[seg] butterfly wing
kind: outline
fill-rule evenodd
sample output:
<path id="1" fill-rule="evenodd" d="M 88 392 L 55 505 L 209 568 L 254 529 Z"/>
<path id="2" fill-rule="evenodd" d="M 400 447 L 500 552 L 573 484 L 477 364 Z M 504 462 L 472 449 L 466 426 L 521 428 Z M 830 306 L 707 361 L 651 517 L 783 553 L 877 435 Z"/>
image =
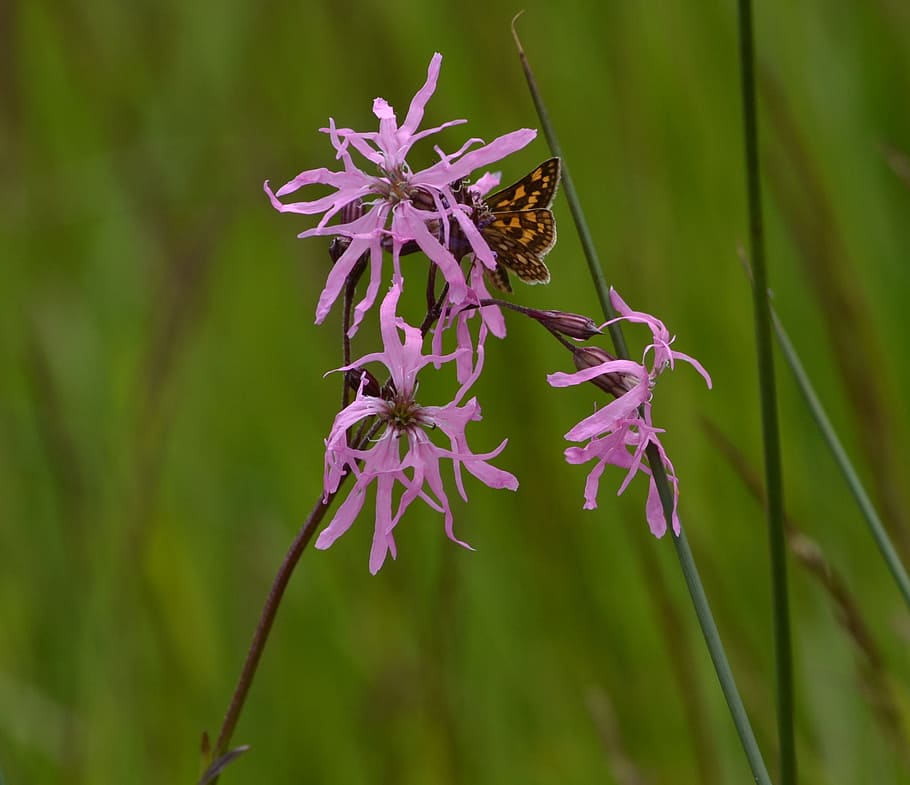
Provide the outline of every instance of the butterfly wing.
<path id="1" fill-rule="evenodd" d="M 555 220 L 549 208 L 554 198 L 560 177 L 560 159 L 552 158 L 541 164 L 519 181 L 483 200 L 487 219 L 481 226 L 481 232 L 498 259 L 495 270 L 485 270 L 486 280 L 500 291 L 512 292 L 508 272 L 513 272 L 525 283 L 549 283 L 550 273 L 542 258 L 552 249 L 556 241 Z"/>
<path id="2" fill-rule="evenodd" d="M 537 209 L 512 212 L 495 213 L 489 225 L 482 230 L 484 235 L 503 236 L 514 243 L 520 245 L 530 253 L 542 259 L 556 244 L 556 232 L 554 216 L 549 209 Z"/>
<path id="3" fill-rule="evenodd" d="M 510 212 L 494 213 L 492 222 L 481 231 L 491 249 L 495 252 L 498 264 L 513 272 L 525 283 L 548 283 L 550 279 L 549 271 L 542 259 L 556 243 L 555 221 L 549 209 L 538 209 Z M 496 276 L 491 276 L 493 284 L 504 291 L 512 290 L 500 286 Z M 509 284 L 506 276 L 503 283 Z"/>
<path id="4" fill-rule="evenodd" d="M 522 179 L 510 186 L 484 199 L 491 212 L 520 211 L 549 207 L 555 195 L 560 175 L 560 158 L 552 158 L 542 163 Z"/>
<path id="5" fill-rule="evenodd" d="M 511 293 L 512 288 L 507 270 L 503 265 L 497 263 L 496 267 L 492 270 L 485 267 L 483 268 L 484 276 L 488 284 L 500 291 Z"/>

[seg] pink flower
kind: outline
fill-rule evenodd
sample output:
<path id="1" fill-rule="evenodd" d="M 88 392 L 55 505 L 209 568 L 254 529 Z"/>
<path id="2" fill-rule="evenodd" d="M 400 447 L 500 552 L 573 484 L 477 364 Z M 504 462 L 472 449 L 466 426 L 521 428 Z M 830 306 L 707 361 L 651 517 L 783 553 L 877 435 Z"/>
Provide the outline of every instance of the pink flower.
<path id="1" fill-rule="evenodd" d="M 596 508 L 600 477 L 608 464 L 629 470 L 617 493 L 624 491 L 635 474 L 640 471 L 649 476 L 649 493 L 645 512 L 651 532 L 659 538 L 666 533 L 666 520 L 651 471 L 643 461 L 648 444 L 653 443 L 656 447 L 674 491 L 672 522 L 674 534 L 679 534 L 680 526 L 677 512 L 678 484 L 674 469 L 657 435 L 664 430 L 653 427 L 651 416 L 652 390 L 659 375 L 677 360 L 683 360 L 693 365 L 711 388 L 711 378 L 701 365 L 691 357 L 669 348 L 674 340 L 661 321 L 645 313 L 632 311 L 615 291 L 611 289 L 611 301 L 620 315 L 615 321 L 623 320 L 646 324 L 651 329 L 653 342 L 646 347 L 641 363 L 612 359 L 586 367 L 574 373 L 554 373 L 547 377 L 550 384 L 559 388 L 597 380 L 603 388 L 623 391 L 617 398 L 580 422 L 565 435 L 566 440 L 579 442 L 590 440 L 585 446 L 568 448 L 565 453 L 568 462 L 575 464 L 597 460 L 586 481 L 584 509 Z M 647 365 L 648 354 L 653 352 L 651 367 Z"/>
<path id="2" fill-rule="evenodd" d="M 490 299 L 490 293 L 487 288 L 483 273 L 483 267 L 478 261 L 473 261 L 469 273 L 470 284 L 465 300 L 459 304 L 452 304 L 450 292 L 444 299 L 441 307 L 440 316 L 433 334 L 433 349 L 436 354 L 441 353 L 443 336 L 454 325 L 458 351 L 455 358 L 458 382 L 462 384 L 475 373 L 475 366 L 471 363 L 476 351 L 479 362 L 482 355 L 484 343 L 489 332 L 501 340 L 506 334 L 505 319 L 499 306 L 495 305 L 480 306 L 480 301 Z M 469 322 L 475 314 L 479 315 L 480 324 L 476 347 L 472 340 Z"/>
<path id="3" fill-rule="evenodd" d="M 467 445 L 465 434 L 467 423 L 480 419 L 480 408 L 475 398 L 460 406 L 460 402 L 481 371 L 482 347 L 474 371 L 462 386 L 453 401 L 443 406 L 424 406 L 416 403 L 417 374 L 425 365 L 445 363 L 463 350 L 447 356 L 422 353 L 423 335 L 395 314 L 402 288 L 395 282 L 380 308 L 380 325 L 384 351 L 367 355 L 347 368 L 359 368 L 370 361 L 384 364 L 392 379 L 380 396 L 365 394 L 368 377 L 364 373 L 355 400 L 337 415 L 326 443 L 324 490 L 326 497 L 337 490 L 342 477 L 351 471 L 355 484 L 327 527 L 320 534 L 315 547 L 325 549 L 348 530 L 364 505 L 367 488 L 376 481 L 376 516 L 369 564 L 372 574 L 379 570 L 388 554 L 397 555 L 393 531 L 409 505 L 419 498 L 444 516 L 444 529 L 449 538 L 465 547 L 471 547 L 455 537 L 453 515 L 443 483 L 440 464 L 443 459 L 451 460 L 457 489 L 464 500 L 468 499 L 463 485 L 462 467 L 491 488 L 517 489 L 516 477 L 487 463 L 505 448 L 506 440 L 490 453 L 474 454 Z M 380 426 L 368 450 L 348 446 L 347 431 L 367 419 Z M 437 428 L 450 442 L 446 448 L 434 444 L 427 432 Z M 404 487 L 396 504 L 392 494 L 396 481 Z"/>
<path id="4" fill-rule="evenodd" d="M 450 289 L 441 303 L 440 314 L 433 336 L 433 350 L 437 354 L 441 353 L 444 335 L 454 326 L 458 351 L 456 358 L 457 378 L 462 385 L 475 370 L 472 361 L 475 351 L 482 352 L 487 335 L 491 334 L 502 340 L 506 335 L 506 323 L 500 307 L 496 305 L 480 305 L 481 301 L 492 299 L 484 275 L 485 266 L 476 258 L 471 260 L 467 276 L 468 288 L 465 296 L 460 300 L 455 300 Z M 501 173 L 486 172 L 468 189 L 481 197 L 500 184 Z M 475 315 L 479 315 L 480 326 L 475 350 L 468 323 Z"/>
<path id="5" fill-rule="evenodd" d="M 460 302 L 468 291 L 458 261 L 446 246 L 453 219 L 469 242 L 472 251 L 489 268 L 495 265 L 493 253 L 470 218 L 470 207 L 458 204 L 450 186 L 475 170 L 526 146 L 536 135 L 536 130 L 522 129 L 505 135 L 484 146 L 481 139 L 471 138 L 457 151 L 449 155 L 436 148 L 440 160 L 426 169 L 414 173 L 405 159 L 412 146 L 418 141 L 465 120 L 453 120 L 436 127 L 418 131 L 427 103 L 435 90 L 442 57 L 437 52 L 431 60 L 426 81 L 413 98 L 404 122 L 399 127 L 394 110 L 383 98 L 376 98 L 372 109 L 379 121 L 379 132 L 357 132 L 346 128 L 338 129 L 332 119 L 326 130 L 344 169 L 337 172 L 324 168 L 306 170 L 273 193 L 267 180 L 263 186 L 275 208 L 283 212 L 323 215 L 316 227 L 303 232 L 298 236 L 343 236 L 351 241 L 330 272 L 317 306 L 316 321 L 321 324 L 340 293 L 346 279 L 360 256 L 369 253 L 372 273 L 363 300 L 355 307 L 352 334 L 375 299 L 382 281 L 382 250 L 391 244 L 395 279 L 400 281 L 399 253 L 404 244 L 414 242 L 439 267 L 449 284 L 453 301 Z M 280 198 L 315 183 L 332 187 L 334 193 L 308 201 L 283 203 Z M 377 173 L 368 174 L 357 167 L 351 156 L 351 148 L 368 160 Z M 328 224 L 334 217 L 352 205 L 359 217 L 341 216 L 341 223 Z"/>

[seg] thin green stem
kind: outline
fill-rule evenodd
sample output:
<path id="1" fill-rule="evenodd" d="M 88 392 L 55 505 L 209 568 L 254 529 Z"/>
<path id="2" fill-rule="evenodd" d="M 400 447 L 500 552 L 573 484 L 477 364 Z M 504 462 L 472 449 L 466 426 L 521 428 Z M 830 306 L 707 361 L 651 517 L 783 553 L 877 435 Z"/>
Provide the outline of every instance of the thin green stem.
<path id="1" fill-rule="evenodd" d="M 910 608 L 910 578 L 877 512 L 833 427 L 791 342 L 779 319 L 772 309 L 772 323 L 780 346 L 813 418 L 833 455 L 865 519 L 873 537 L 906 603 Z"/>
<path id="2" fill-rule="evenodd" d="M 771 780 L 734 679 L 709 603 L 683 529 L 673 538 L 680 564 L 694 608 L 722 690 L 756 783 L 770 785 Z M 657 447 L 652 442 L 647 449 L 648 460 L 654 476 L 668 526 L 672 525 L 674 500 Z"/>
<path id="3" fill-rule="evenodd" d="M 562 186 L 569 206 L 597 294 L 607 320 L 613 320 L 616 315 L 609 298 L 609 289 L 568 166 L 546 108 L 539 91 L 528 60 L 516 31 L 515 25 L 520 13 L 512 21 L 512 32 L 531 95 L 546 138 L 553 155 L 560 158 Z M 627 347 L 619 323 L 612 323 L 608 328 L 618 357 L 624 359 L 629 357 Z"/>
<path id="4" fill-rule="evenodd" d="M 734 679 L 690 549 L 683 532 L 674 539 L 679 562 L 721 686 L 755 781 L 761 785 L 772 784 Z M 554 129 L 550 121 L 528 61 L 516 32 L 513 18 L 512 30 L 532 97 L 552 153 L 562 158 L 564 191 L 570 206 L 605 316 L 610 320 L 616 316 L 609 299 L 609 292 L 582 210 Z M 647 448 L 648 462 L 661 499 L 667 526 L 672 529 L 674 498 L 656 445 L 652 443 Z M 628 359 L 629 355 L 619 324 L 615 323 L 609 328 L 616 352 L 620 358 Z"/>
<path id="5" fill-rule="evenodd" d="M 775 642 L 777 717 L 780 757 L 781 785 L 796 785 L 797 769 L 794 729 L 794 694 L 792 668 L 792 649 L 789 610 L 783 492 L 770 311 L 767 296 L 767 271 L 765 261 L 758 144 L 757 109 L 754 66 L 755 60 L 751 0 L 738 0 L 742 106 L 744 128 L 746 177 L 752 263 L 754 268 L 753 295 L 763 434 L 765 479 L 767 491 L 767 516 L 770 552 Z"/>

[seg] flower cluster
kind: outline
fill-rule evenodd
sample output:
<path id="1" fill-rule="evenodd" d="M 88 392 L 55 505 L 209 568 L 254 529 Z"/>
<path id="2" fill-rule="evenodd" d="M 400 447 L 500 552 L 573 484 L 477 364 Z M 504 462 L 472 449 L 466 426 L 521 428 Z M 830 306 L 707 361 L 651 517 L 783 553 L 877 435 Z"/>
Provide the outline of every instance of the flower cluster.
<path id="1" fill-rule="evenodd" d="M 559 160 L 552 158 L 514 186 L 484 200 L 500 178 L 488 171 L 473 184 L 466 177 L 529 144 L 537 132 L 522 128 L 487 143 L 472 137 L 452 154 L 434 147 L 438 161 L 416 171 L 406 159 L 417 143 L 465 120 L 454 120 L 421 130 L 426 107 L 437 86 L 442 58 L 436 53 L 401 125 L 392 106 L 380 97 L 372 103 L 379 131 L 364 132 L 338 127 L 332 118 L 325 129 L 341 169 L 308 169 L 274 191 L 266 180 L 263 188 L 278 211 L 321 217 L 299 237 L 331 237 L 332 267 L 316 308 L 316 323 L 322 323 L 343 293 L 345 400 L 325 442 L 324 500 L 330 501 L 348 478 L 352 487 L 317 541 L 317 548 L 327 548 L 349 529 L 364 507 L 369 489 L 375 488 L 375 519 L 369 567 L 376 574 L 389 554 L 397 556 L 395 530 L 406 510 L 418 499 L 442 516 L 447 537 L 468 548 L 454 533 L 454 516 L 443 478 L 443 463 L 449 464 L 458 494 L 466 500 L 464 471 L 491 488 L 516 490 L 516 477 L 490 464 L 506 447 L 505 439 L 492 452 L 472 453 L 466 439 L 467 424 L 480 420 L 480 405 L 467 394 L 483 369 L 486 337 L 507 335 L 502 306 L 536 320 L 573 351 L 577 372 L 550 374 L 550 384 L 563 387 L 590 381 L 616 398 L 570 430 L 565 438 L 587 444 L 565 450 L 568 463 L 595 461 L 585 489 L 585 508 L 595 508 L 600 477 L 608 463 L 628 470 L 620 494 L 639 470 L 652 477 L 646 515 L 653 533 L 660 537 L 667 528 L 646 454 L 652 444 L 675 490 L 670 519 L 678 533 L 676 476 L 651 419 L 651 392 L 658 375 L 678 358 L 693 364 L 711 386 L 709 377 L 694 359 L 670 349 L 672 339 L 659 319 L 629 309 L 614 291 L 613 302 L 622 320 L 647 324 L 654 336 L 640 363 L 613 358 L 599 349 L 574 345 L 600 334 L 601 328 L 585 317 L 558 311 L 540 311 L 493 299 L 486 283 L 510 291 L 504 264 L 528 282 L 547 282 L 550 273 L 540 259 L 556 241 L 555 224 L 548 208 L 559 180 Z M 400 314 L 405 284 L 401 256 L 422 252 L 429 264 L 407 266 L 426 274 L 426 315 L 411 323 Z M 418 374 L 428 366 L 438 369 L 452 363 L 459 388 L 450 402 L 434 406 L 418 402 Z M 380 350 L 351 361 L 350 342 L 384 287 L 388 287 L 379 309 Z M 316 185 L 322 195 L 289 202 L 285 198 Z M 362 299 L 352 302 L 359 278 L 370 270 Z M 381 382 L 368 367 L 381 365 L 387 381 Z M 392 276 L 384 276 L 383 259 L 391 254 Z M 368 172 L 358 166 L 355 156 L 367 162 Z"/>
<path id="2" fill-rule="evenodd" d="M 455 537 L 453 513 L 442 480 L 441 462 L 450 460 L 458 493 L 466 499 L 463 469 L 490 487 L 517 489 L 516 477 L 490 465 L 507 444 L 505 440 L 491 453 L 472 453 L 464 433 L 469 423 L 480 419 L 480 407 L 475 397 L 463 402 L 482 368 L 486 335 L 505 336 L 505 320 L 496 305 L 480 306 L 489 296 L 482 271 L 496 269 L 496 257 L 481 233 L 471 205 L 498 182 L 498 176 L 487 173 L 471 186 L 466 179 L 469 174 L 522 148 L 537 136 L 533 129 L 520 129 L 487 143 L 473 137 L 451 154 L 436 147 L 437 162 L 417 171 L 406 160 L 414 144 L 466 120 L 453 120 L 431 128 L 420 129 L 428 101 L 436 89 L 442 57 L 433 55 L 423 86 L 416 92 L 401 125 L 392 106 L 381 97 L 374 100 L 372 109 L 380 125 L 377 132 L 358 132 L 330 121 L 326 132 L 342 167 L 337 171 L 321 168 L 307 170 L 274 191 L 266 180 L 263 188 L 278 211 L 321 216 L 316 226 L 301 233 L 299 237 L 333 237 L 332 255 L 334 263 L 316 307 L 316 323 L 322 323 L 343 291 L 369 265 L 367 289 L 350 316 L 349 338 L 354 336 L 384 283 L 383 257 L 390 252 L 392 261 L 391 286 L 378 311 L 383 349 L 342 367 L 356 381 L 356 397 L 337 414 L 326 443 L 324 493 L 328 500 L 349 475 L 354 485 L 315 545 L 325 549 L 350 528 L 365 503 L 368 489 L 375 486 L 376 510 L 370 569 L 376 573 L 389 553 L 396 555 L 394 529 L 411 503 L 419 499 L 443 515 L 445 531 L 452 540 L 468 547 Z M 430 261 L 428 287 L 432 301 L 423 330 L 411 325 L 397 313 L 405 283 L 400 256 L 419 251 Z M 455 365 L 460 388 L 451 403 L 428 407 L 417 402 L 417 375 L 428 363 L 437 369 L 450 362 Z M 331 194 L 301 201 L 283 201 L 308 186 L 329 186 Z M 385 366 L 389 381 L 381 386 L 364 367 L 374 362 Z M 457 349 L 445 355 L 443 351 L 444 334 L 453 334 Z M 435 321 L 431 353 L 423 354 L 425 335 Z M 480 325 L 475 339 L 469 325 L 476 313 Z M 429 435 L 439 433 L 449 443 L 441 448 Z M 437 270 L 444 281 L 441 293 L 435 295 Z M 358 167 L 354 155 L 366 160 L 370 172 Z M 462 270 L 461 261 L 467 254 L 468 266 Z"/>
<path id="3" fill-rule="evenodd" d="M 506 445 L 505 439 L 492 453 L 476 454 L 469 450 L 464 432 L 468 423 L 480 419 L 480 408 L 475 397 L 462 406 L 461 402 L 482 367 L 482 352 L 472 375 L 461 387 L 453 401 L 442 406 L 423 406 L 416 401 L 418 372 L 429 363 L 443 363 L 450 357 L 422 353 L 423 334 L 395 314 L 402 289 L 394 283 L 380 307 L 380 321 L 384 350 L 367 356 L 340 370 L 361 369 L 369 362 L 382 363 L 391 377 L 384 390 L 366 390 L 368 375 L 362 374 L 355 400 L 337 415 L 326 443 L 324 493 L 335 494 L 344 475 L 350 471 L 355 477 L 354 487 L 316 543 L 318 548 L 327 548 L 348 529 L 362 508 L 367 487 L 376 483 L 376 518 L 369 568 L 374 574 L 382 566 L 387 554 L 397 555 L 393 531 L 408 506 L 419 498 L 444 515 L 445 531 L 449 538 L 466 547 L 471 547 L 455 537 L 453 514 L 441 479 L 440 460 L 451 459 L 459 495 L 467 501 L 461 467 L 490 487 L 518 489 L 516 477 L 489 464 L 489 460 L 499 455 Z M 367 450 L 351 446 L 347 435 L 358 423 L 375 422 L 375 438 Z M 427 433 L 435 428 L 442 432 L 450 443 L 446 449 L 435 445 Z M 394 510 L 392 490 L 398 482 L 404 490 Z"/>
<path id="4" fill-rule="evenodd" d="M 526 146 L 537 135 L 533 129 L 519 129 L 484 145 L 479 138 L 468 139 L 455 153 L 447 154 L 436 148 L 440 160 L 422 171 L 413 171 L 405 159 L 414 144 L 444 129 L 467 121 L 455 120 L 418 132 L 428 100 L 435 91 L 442 58 L 437 52 L 430 62 L 426 81 L 414 96 L 403 124 L 399 127 L 394 109 L 381 97 L 374 100 L 373 111 L 379 122 L 379 132 L 361 132 L 337 128 L 333 119 L 326 130 L 344 170 L 335 172 L 324 168 L 306 170 L 273 193 L 267 180 L 264 187 L 274 207 L 280 211 L 323 216 L 315 227 L 301 233 L 298 237 L 325 236 L 349 238 L 349 244 L 332 269 L 317 305 L 316 322 L 323 322 L 359 258 L 367 252 L 371 267 L 370 281 L 365 296 L 355 309 L 353 331 L 373 304 L 381 285 L 383 249 L 391 247 L 395 280 L 402 283 L 399 256 L 408 243 L 415 243 L 444 275 L 452 303 L 460 303 L 468 296 L 469 286 L 451 249 L 450 234 L 455 227 L 463 233 L 476 257 L 490 269 L 496 268 L 494 255 L 468 213 L 470 209 L 456 198 L 452 187 L 474 172 Z M 308 201 L 283 203 L 280 198 L 316 183 L 334 188 L 333 194 Z M 352 149 L 376 167 L 375 175 L 359 169 L 351 156 Z M 331 220 L 353 206 L 353 218 L 330 225 Z"/>
<path id="5" fill-rule="evenodd" d="M 650 477 L 646 514 L 651 532 L 659 538 L 666 533 L 666 516 L 651 469 L 643 462 L 648 445 L 653 445 L 663 465 L 673 490 L 671 517 L 674 533 L 678 535 L 680 530 L 677 508 L 678 484 L 674 469 L 658 437 L 664 431 L 653 426 L 651 415 L 652 391 L 659 375 L 677 360 L 690 362 L 711 388 L 711 379 L 705 370 L 694 358 L 669 348 L 674 339 L 660 320 L 651 315 L 631 310 L 615 290 L 611 290 L 611 303 L 620 316 L 615 319 L 646 324 L 652 332 L 652 343 L 645 348 L 641 363 L 612 358 L 602 352 L 602 362 L 592 361 L 590 353 L 576 352 L 578 371 L 574 373 L 555 373 L 548 376 L 549 383 L 556 387 L 565 387 L 591 381 L 612 393 L 616 399 L 578 423 L 565 436 L 566 440 L 578 442 L 589 441 L 584 447 L 570 447 L 565 452 L 567 462 L 575 464 L 597 461 L 588 476 L 585 489 L 585 509 L 595 509 L 600 477 L 608 464 L 629 470 L 618 491 L 620 495 L 639 470 Z"/>

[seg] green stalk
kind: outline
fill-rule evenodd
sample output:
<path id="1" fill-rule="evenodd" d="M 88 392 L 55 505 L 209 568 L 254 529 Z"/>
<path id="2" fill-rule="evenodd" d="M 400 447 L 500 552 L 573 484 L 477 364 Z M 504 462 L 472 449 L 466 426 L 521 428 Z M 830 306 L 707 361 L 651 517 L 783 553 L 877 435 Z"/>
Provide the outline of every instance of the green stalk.
<path id="1" fill-rule="evenodd" d="M 692 554 L 683 532 L 674 538 L 678 559 L 722 690 L 738 733 L 755 782 L 761 785 L 771 785 L 771 781 L 737 687 Z M 512 23 L 512 31 L 526 78 L 544 133 L 553 154 L 560 157 L 562 162 L 563 186 L 605 316 L 610 319 L 616 316 L 609 299 L 609 291 L 588 227 L 553 126 L 550 120 L 525 53 L 515 29 L 516 16 Z M 668 528 L 672 530 L 673 495 L 661 460 L 655 445 L 651 444 L 647 450 L 649 464 L 661 499 Z M 630 359 L 619 323 L 613 323 L 610 330 L 617 356 L 623 359 Z"/>
<path id="2" fill-rule="evenodd" d="M 515 23 L 523 12 L 519 12 L 512 20 L 512 32 L 527 81 L 533 102 L 549 147 L 553 155 L 560 158 L 563 190 L 567 200 L 597 294 L 607 320 L 613 320 L 617 315 L 609 298 L 609 289 L 579 199 L 557 136 L 539 91 L 527 58 L 515 28 Z M 619 323 L 612 323 L 608 328 L 618 357 L 628 359 L 628 351 Z"/>
<path id="3" fill-rule="evenodd" d="M 772 309 L 772 323 L 780 346 L 813 418 L 826 442 L 854 497 L 877 545 L 906 603 L 910 608 L 910 579 L 890 538 L 830 421 L 789 338 L 779 319 Z"/>
<path id="4" fill-rule="evenodd" d="M 709 653 L 720 683 L 732 718 L 756 782 L 770 785 L 771 781 L 743 704 L 737 690 L 734 677 L 725 653 L 724 647 L 685 534 L 685 530 L 681 528 L 679 536 L 673 538 L 678 558 Z M 664 482 L 658 486 L 668 523 L 672 514 L 672 497 L 664 477 Z M 664 471 L 658 455 L 648 455 L 651 467 L 658 466 Z"/>
<path id="5" fill-rule="evenodd" d="M 751 252 L 754 269 L 753 296 L 761 405 L 765 477 L 767 492 L 767 516 L 770 552 L 776 673 L 777 718 L 780 758 L 781 785 L 795 785 L 797 773 L 794 727 L 794 700 L 783 499 L 783 492 L 770 311 L 767 295 L 767 272 L 765 262 L 758 145 L 757 106 L 755 86 L 753 29 L 751 0 L 738 0 L 742 107 L 744 128 L 746 176 Z"/>

